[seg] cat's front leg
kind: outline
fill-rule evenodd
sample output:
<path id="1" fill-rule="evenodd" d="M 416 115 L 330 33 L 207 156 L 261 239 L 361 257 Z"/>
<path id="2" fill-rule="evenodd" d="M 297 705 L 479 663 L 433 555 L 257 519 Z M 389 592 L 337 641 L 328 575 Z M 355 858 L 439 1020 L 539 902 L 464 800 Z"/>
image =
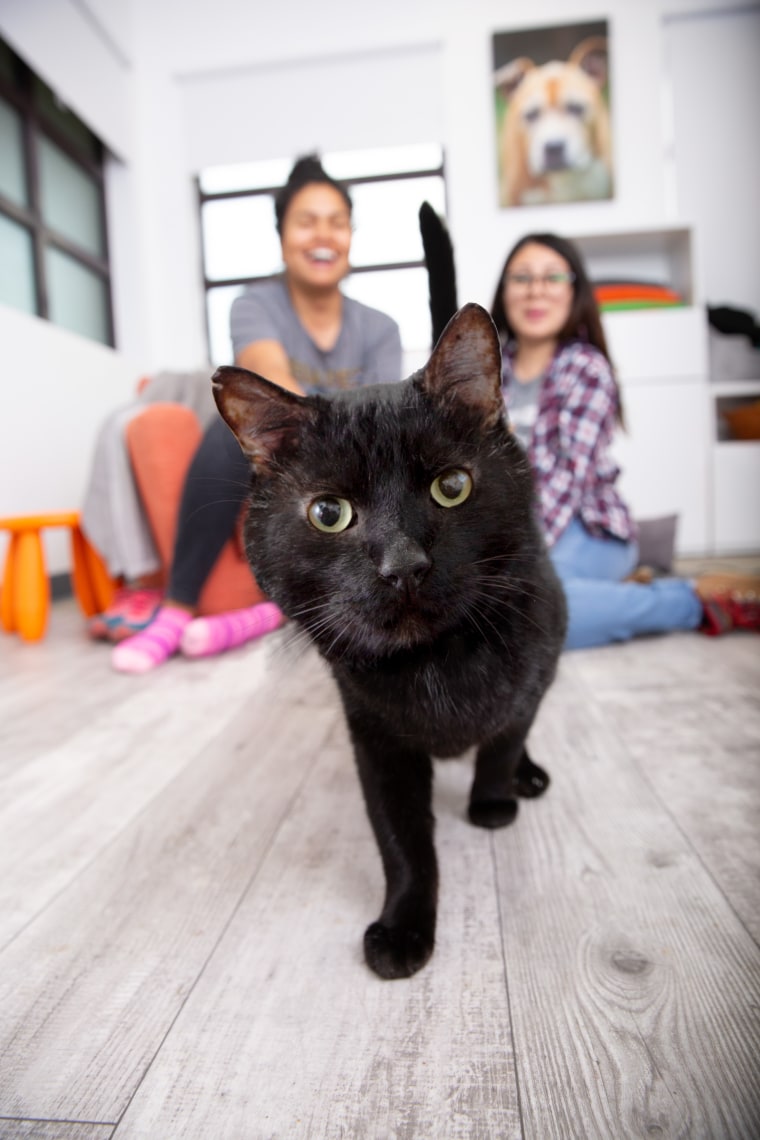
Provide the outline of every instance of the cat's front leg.
<path id="1" fill-rule="evenodd" d="M 469 811 L 470 821 L 478 826 L 493 828 L 506 826 L 515 819 L 518 809 L 517 796 L 532 798 L 542 794 L 549 785 L 549 775 L 531 760 L 525 748 L 525 742 L 530 725 L 522 725 L 507 730 L 482 745 L 478 750 L 474 778 L 470 796 Z"/>
<path id="2" fill-rule="evenodd" d="M 381 978 L 392 979 L 411 976 L 427 962 L 434 948 L 437 903 L 438 873 L 434 842 L 434 819 L 432 811 L 432 760 L 426 753 L 402 747 L 391 737 L 363 723 L 361 716 L 349 717 L 357 765 L 368 814 L 379 847 L 386 879 L 385 903 L 378 919 L 367 928 L 363 939 L 366 962 Z"/>

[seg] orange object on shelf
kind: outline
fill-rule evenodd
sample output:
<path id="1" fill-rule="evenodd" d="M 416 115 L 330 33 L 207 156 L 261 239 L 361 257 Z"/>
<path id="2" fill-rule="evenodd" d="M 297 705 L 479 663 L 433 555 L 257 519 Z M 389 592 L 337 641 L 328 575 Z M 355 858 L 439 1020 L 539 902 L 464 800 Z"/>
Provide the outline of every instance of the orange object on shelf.
<path id="1" fill-rule="evenodd" d="M 760 441 L 760 399 L 742 406 L 723 410 L 719 413 L 727 421 L 733 439 L 747 441 Z"/>
<path id="2" fill-rule="evenodd" d="M 632 283 L 598 284 L 593 287 L 598 301 L 606 300 L 611 301 L 637 300 L 670 301 L 683 303 L 683 296 L 671 288 L 664 286 Z"/>
<path id="3" fill-rule="evenodd" d="M 100 556 L 81 531 L 79 512 L 58 512 L 48 514 L 0 518 L 0 530 L 7 530 L 10 534 L 0 595 L 0 623 L 6 632 L 15 632 L 26 641 L 38 641 L 45 635 L 49 615 L 50 589 L 41 534 L 43 528 L 64 527 L 70 530 L 72 551 L 72 585 L 80 606 L 87 617 L 107 608 L 113 597 L 115 586 Z"/>

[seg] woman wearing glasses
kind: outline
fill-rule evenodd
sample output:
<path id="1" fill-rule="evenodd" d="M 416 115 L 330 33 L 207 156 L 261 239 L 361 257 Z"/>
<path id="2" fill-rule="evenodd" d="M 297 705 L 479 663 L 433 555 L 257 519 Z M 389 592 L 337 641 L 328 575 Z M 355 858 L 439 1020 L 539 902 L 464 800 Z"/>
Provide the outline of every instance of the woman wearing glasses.
<path id="1" fill-rule="evenodd" d="M 621 398 L 609 358 L 597 304 L 580 255 L 571 242 L 551 234 L 535 234 L 522 238 L 507 257 L 493 301 L 492 316 L 503 339 L 503 389 L 512 427 L 525 448 L 535 473 L 539 512 L 552 559 L 567 594 L 569 614 L 567 648 L 583 648 L 627 639 L 639 634 L 695 629 L 714 634 L 733 628 L 760 629 L 758 582 L 663 579 L 648 584 L 626 581 L 638 561 L 637 530 L 629 510 L 615 486 L 619 470 L 609 452 L 615 429 L 623 422 Z"/>

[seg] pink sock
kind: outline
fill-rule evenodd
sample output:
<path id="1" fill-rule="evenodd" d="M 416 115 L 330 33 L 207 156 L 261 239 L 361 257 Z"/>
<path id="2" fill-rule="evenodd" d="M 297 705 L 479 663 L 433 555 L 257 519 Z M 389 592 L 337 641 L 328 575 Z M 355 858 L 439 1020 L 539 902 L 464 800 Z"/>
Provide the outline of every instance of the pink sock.
<path id="1" fill-rule="evenodd" d="M 277 605 L 271 602 L 265 602 L 250 607 L 204 618 L 196 618 L 187 625 L 182 635 L 181 644 L 182 653 L 189 657 L 201 657 L 216 654 L 243 644 L 278 627 L 284 621 L 284 616 Z"/>
<path id="2" fill-rule="evenodd" d="M 162 664 L 178 651 L 184 629 L 192 620 L 192 615 L 185 610 L 169 605 L 163 605 L 158 611 L 155 618 L 144 630 L 120 643 L 112 652 L 111 661 L 114 669 L 121 672 L 135 674 L 145 673 Z"/>

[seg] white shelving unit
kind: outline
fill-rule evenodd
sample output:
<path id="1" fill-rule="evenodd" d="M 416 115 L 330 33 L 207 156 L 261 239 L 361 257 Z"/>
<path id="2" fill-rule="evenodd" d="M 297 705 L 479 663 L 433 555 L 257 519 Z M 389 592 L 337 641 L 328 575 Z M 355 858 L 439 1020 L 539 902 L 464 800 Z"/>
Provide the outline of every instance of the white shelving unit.
<path id="1" fill-rule="evenodd" d="M 591 277 L 596 280 L 622 278 L 666 284 L 680 293 L 688 306 L 696 303 L 692 228 L 687 226 L 664 226 L 656 228 L 574 235 L 573 239 L 580 248 Z"/>
<path id="2" fill-rule="evenodd" d="M 638 309 L 603 313 L 603 324 L 623 395 L 626 429 L 618 435 L 615 452 L 622 469 L 621 488 L 638 519 L 678 514 L 677 550 L 680 555 L 703 555 L 713 552 L 711 426 L 707 325 L 705 311 L 698 301 L 694 272 L 693 235 L 690 226 L 666 227 L 572 236 L 583 255 L 592 280 L 623 279 L 657 282 L 678 290 L 686 302 L 683 307 Z"/>
<path id="3" fill-rule="evenodd" d="M 711 454 L 714 512 L 713 552 L 718 555 L 760 552 L 760 441 L 732 439 L 729 435 L 720 411 L 725 408 L 737 408 L 760 400 L 760 376 L 755 380 L 740 380 L 724 381 L 716 377 L 710 385 L 713 418 L 711 426 Z"/>

